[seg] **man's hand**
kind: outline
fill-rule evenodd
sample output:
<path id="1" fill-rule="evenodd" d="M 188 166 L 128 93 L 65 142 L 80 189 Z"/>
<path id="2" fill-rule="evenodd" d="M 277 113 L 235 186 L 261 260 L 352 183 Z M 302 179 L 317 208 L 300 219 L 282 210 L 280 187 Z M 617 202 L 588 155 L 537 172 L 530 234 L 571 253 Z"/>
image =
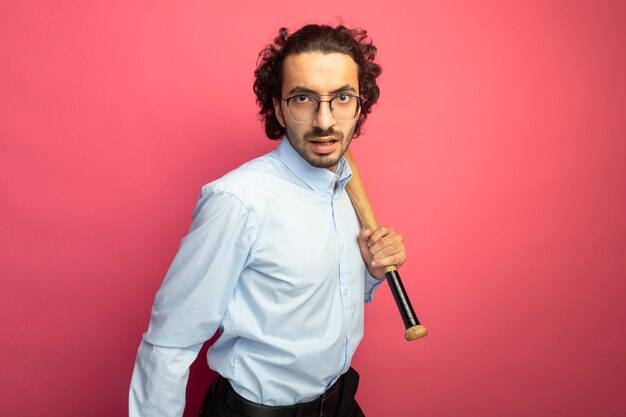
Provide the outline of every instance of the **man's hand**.
<path id="1" fill-rule="evenodd" d="M 403 243 L 403 237 L 395 232 L 392 228 L 381 226 L 373 232 L 368 229 L 362 229 L 358 238 L 358 242 L 362 257 L 370 274 L 376 279 L 381 280 L 385 280 L 384 268 L 391 265 L 399 267 L 405 262 L 406 258 L 405 247 Z"/>

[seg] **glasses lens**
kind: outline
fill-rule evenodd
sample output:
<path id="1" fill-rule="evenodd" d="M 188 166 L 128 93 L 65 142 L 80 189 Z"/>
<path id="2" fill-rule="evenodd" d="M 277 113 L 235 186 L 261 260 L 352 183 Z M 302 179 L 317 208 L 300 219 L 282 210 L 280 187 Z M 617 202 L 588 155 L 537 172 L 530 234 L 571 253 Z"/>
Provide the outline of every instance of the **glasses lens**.
<path id="1" fill-rule="evenodd" d="M 297 96 L 290 98 L 287 102 L 290 114 L 293 119 L 298 122 L 308 122 L 312 121 L 315 117 L 317 112 L 318 101 L 312 97 L 306 96 Z"/>
<path id="2" fill-rule="evenodd" d="M 332 99 L 330 104 L 331 106 L 333 117 L 338 121 L 348 121 L 352 120 L 356 116 L 359 106 L 359 99 L 355 96 L 344 94 L 336 96 Z"/>

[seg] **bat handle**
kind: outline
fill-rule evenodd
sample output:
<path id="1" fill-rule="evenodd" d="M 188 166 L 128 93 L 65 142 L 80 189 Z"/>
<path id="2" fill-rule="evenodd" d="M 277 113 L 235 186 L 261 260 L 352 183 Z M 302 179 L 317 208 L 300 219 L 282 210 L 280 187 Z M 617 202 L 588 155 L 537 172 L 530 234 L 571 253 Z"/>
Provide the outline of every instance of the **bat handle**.
<path id="1" fill-rule="evenodd" d="M 399 273 L 395 267 L 386 268 L 385 276 L 396 304 L 400 313 L 406 329 L 405 334 L 405 340 L 410 341 L 426 336 L 428 333 L 427 329 L 420 323 L 413 309 L 410 301 L 402 283 Z"/>
<path id="2" fill-rule="evenodd" d="M 426 336 L 428 333 L 427 329 L 420 323 L 412 307 L 397 270 L 396 266 L 389 266 L 385 268 L 385 276 L 406 328 L 405 338 L 408 342 Z M 352 173 L 352 177 L 346 186 L 346 190 L 362 224 L 373 232 L 378 228 L 378 224 L 364 187 L 360 174 L 349 150 L 344 155 L 350 166 Z"/>

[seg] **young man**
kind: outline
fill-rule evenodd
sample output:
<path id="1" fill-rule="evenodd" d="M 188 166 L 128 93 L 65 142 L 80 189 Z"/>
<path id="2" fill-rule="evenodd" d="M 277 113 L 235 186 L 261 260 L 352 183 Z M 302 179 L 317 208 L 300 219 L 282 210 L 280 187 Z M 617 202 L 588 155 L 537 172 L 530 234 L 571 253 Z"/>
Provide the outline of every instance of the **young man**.
<path id="1" fill-rule="evenodd" d="M 283 139 L 275 151 L 251 161 L 218 180 L 203 187 L 192 224 L 156 296 L 149 327 L 139 348 L 130 391 L 130 417 L 182 416 L 188 370 L 203 343 L 219 329 L 220 337 L 208 351 L 208 365 L 219 374 L 208 391 L 200 416 L 282 417 L 293 416 L 363 416 L 354 398 L 359 376 L 349 365 L 363 334 L 363 308 L 384 276 L 384 266 L 403 264 L 406 252 L 400 235 L 391 229 L 362 230 L 344 187 L 352 175 L 343 155 L 379 96 L 376 78 L 382 70 L 373 61 L 376 51 L 364 31 L 310 24 L 291 35 L 281 28 L 278 38 L 261 53 L 254 88 L 269 139 Z"/>

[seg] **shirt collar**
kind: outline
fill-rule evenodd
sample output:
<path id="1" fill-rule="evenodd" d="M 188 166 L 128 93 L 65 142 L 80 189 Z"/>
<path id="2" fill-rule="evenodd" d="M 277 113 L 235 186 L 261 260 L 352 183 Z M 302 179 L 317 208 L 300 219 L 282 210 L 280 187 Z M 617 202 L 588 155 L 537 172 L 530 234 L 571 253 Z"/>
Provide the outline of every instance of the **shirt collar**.
<path id="1" fill-rule="evenodd" d="M 281 142 L 276 151 L 279 158 L 285 165 L 290 170 L 310 188 L 323 196 L 334 192 L 335 185 L 338 181 L 339 189 L 335 191 L 341 191 L 352 175 L 349 165 L 343 156 L 337 166 L 337 172 L 335 173 L 325 168 L 320 168 L 314 167 L 304 160 L 292 146 L 287 137 L 283 136 Z"/>

